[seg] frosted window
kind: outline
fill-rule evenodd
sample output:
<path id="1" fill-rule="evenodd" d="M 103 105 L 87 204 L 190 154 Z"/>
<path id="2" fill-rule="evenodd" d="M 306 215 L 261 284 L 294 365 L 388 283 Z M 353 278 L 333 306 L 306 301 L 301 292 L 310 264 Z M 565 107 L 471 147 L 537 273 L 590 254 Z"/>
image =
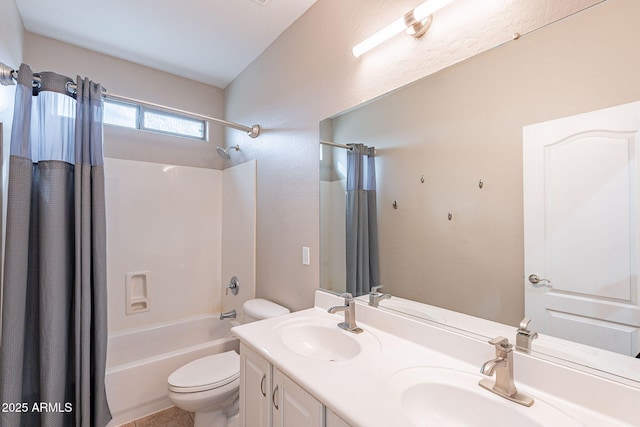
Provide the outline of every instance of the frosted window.
<path id="1" fill-rule="evenodd" d="M 205 135 L 205 125 L 203 121 L 200 121 L 165 113 L 153 111 L 144 111 L 143 117 L 144 129 L 151 130 L 183 136 L 204 139 Z"/>
<path id="2" fill-rule="evenodd" d="M 139 107 L 135 105 L 109 101 L 104 101 L 104 123 L 107 124 L 127 127 L 136 129 L 138 126 L 138 115 Z"/>
<path id="3" fill-rule="evenodd" d="M 142 105 L 111 100 L 105 100 L 104 105 L 104 123 L 110 125 L 114 125 L 179 136 L 202 140 L 206 140 L 206 121 L 194 119 L 182 115 L 163 112 L 158 110 L 148 109 Z"/>

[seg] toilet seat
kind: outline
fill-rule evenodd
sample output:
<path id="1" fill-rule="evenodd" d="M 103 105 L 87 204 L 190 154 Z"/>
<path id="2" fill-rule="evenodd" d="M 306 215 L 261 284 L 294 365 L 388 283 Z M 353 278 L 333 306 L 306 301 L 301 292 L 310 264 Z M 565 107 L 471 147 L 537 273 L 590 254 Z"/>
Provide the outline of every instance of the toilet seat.
<path id="1" fill-rule="evenodd" d="M 191 393 L 204 391 L 222 387 L 238 379 L 240 375 L 240 356 L 234 351 L 227 351 L 227 352 L 216 354 L 198 359 L 183 366 L 172 373 L 168 378 L 169 390 L 178 393 Z"/>

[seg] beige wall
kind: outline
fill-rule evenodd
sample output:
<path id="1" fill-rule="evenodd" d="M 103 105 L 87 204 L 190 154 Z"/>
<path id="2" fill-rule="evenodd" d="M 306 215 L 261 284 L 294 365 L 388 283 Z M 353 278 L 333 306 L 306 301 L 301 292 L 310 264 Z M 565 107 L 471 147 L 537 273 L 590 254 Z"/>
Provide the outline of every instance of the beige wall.
<path id="1" fill-rule="evenodd" d="M 285 32 L 237 78 L 226 89 L 226 119 L 247 123 L 260 123 L 264 130 L 259 138 L 251 140 L 236 132 L 227 131 L 227 144 L 240 143 L 246 157 L 258 159 L 257 275 L 257 295 L 283 304 L 292 309 L 301 309 L 313 305 L 313 293 L 319 284 L 319 193 L 318 138 L 320 121 L 461 60 L 511 39 L 514 32 L 523 33 L 599 1 L 576 0 L 557 2 L 543 0 L 512 2 L 479 2 L 475 0 L 459 0 L 437 15 L 430 31 L 419 41 L 401 35 L 357 59 L 352 56 L 351 47 L 423 1 L 419 0 L 386 1 L 382 0 L 320 0 Z M 301 264 L 301 246 L 311 246 L 311 267 Z"/>
<path id="2" fill-rule="evenodd" d="M 27 32 L 25 37 L 24 60 L 35 71 L 50 70 L 73 78 L 77 75 L 85 76 L 100 83 L 109 91 L 116 94 L 152 102 L 215 117 L 222 117 L 224 108 L 224 93 L 222 89 L 149 68 L 126 61 Z M 210 125 L 210 134 L 208 143 L 167 135 L 143 132 L 105 125 L 105 156 L 114 158 L 210 168 L 223 169 L 223 161 L 216 153 L 215 146 L 223 144 L 224 132 L 220 126 Z"/>
<path id="3" fill-rule="evenodd" d="M 524 277 L 522 166 L 522 128 L 526 125 L 640 100 L 639 56 L 635 41 L 640 38 L 637 18 L 640 14 L 640 2 L 629 0 L 612 0 L 505 45 L 460 63 L 372 103 L 333 119 L 333 140 L 342 143 L 357 141 L 377 148 L 378 210 L 380 237 L 381 279 L 385 292 L 516 326 L 524 316 Z M 396 198 L 400 207 L 395 211 L 391 205 Z M 452 222 L 447 219 L 448 211 L 453 213 Z M 477 184 L 481 178 L 484 184 L 481 190 Z M 425 184 L 419 183 L 424 174 Z"/>
<path id="4" fill-rule="evenodd" d="M 240 144 L 242 150 L 234 162 L 258 159 L 257 294 L 296 309 L 310 306 L 319 281 L 318 188 L 318 124 L 320 120 L 403 85 L 511 38 L 515 29 L 522 33 L 599 0 L 572 0 L 549 4 L 547 0 L 510 3 L 507 11 L 504 2 L 495 2 L 494 9 L 473 0 L 459 0 L 437 16 L 437 22 L 423 39 L 415 41 L 401 35 L 357 60 L 351 54 L 351 46 L 418 4 L 423 0 L 401 0 L 393 2 L 381 0 L 320 0 L 276 41 L 226 89 L 226 119 L 248 124 L 261 123 L 264 132 L 258 139 L 250 139 L 238 131 L 226 130 L 227 145 Z M 101 82 L 113 92 L 218 116 L 223 97 L 217 89 L 184 80 L 123 61 L 31 34 L 26 34 L 24 60 L 36 70 L 49 69 L 68 75 L 82 74 Z M 216 142 L 208 146 L 191 147 L 166 141 L 153 146 L 128 134 L 106 135 L 106 154 L 111 157 L 219 168 L 223 167 L 214 154 Z M 311 267 L 301 264 L 301 246 L 311 246 Z M 524 18 L 507 24 L 499 19 L 505 13 Z M 11 43 L 19 51 L 22 43 Z M 15 10 L 11 1 L 8 16 Z M 14 12 L 13 25 L 19 19 Z"/>

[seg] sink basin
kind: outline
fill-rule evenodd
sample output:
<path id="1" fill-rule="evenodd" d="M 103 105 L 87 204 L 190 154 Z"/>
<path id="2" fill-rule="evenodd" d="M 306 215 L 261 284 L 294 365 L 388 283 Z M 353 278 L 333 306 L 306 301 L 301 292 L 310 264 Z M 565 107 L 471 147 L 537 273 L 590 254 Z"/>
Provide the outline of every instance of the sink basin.
<path id="1" fill-rule="evenodd" d="M 296 319 L 278 326 L 276 332 L 282 344 L 289 350 L 302 356 L 318 360 L 333 362 L 347 361 L 360 355 L 364 352 L 370 353 L 379 351 L 380 347 L 379 341 L 368 331 L 358 334 L 354 334 L 339 328 L 334 318 L 320 319 L 310 318 L 312 319 Z"/>
<path id="2" fill-rule="evenodd" d="M 427 426 L 436 425 L 440 427 L 455 426 L 494 426 L 499 419 L 499 425 L 512 425 L 520 427 L 542 427 L 552 425 L 567 427 L 582 426 L 578 421 L 553 406 L 533 396 L 535 401 L 532 407 L 526 407 L 500 397 L 480 387 L 477 382 L 483 377 L 457 370 L 431 367 L 418 367 L 399 371 L 388 380 L 387 386 L 388 398 L 408 426 Z"/>

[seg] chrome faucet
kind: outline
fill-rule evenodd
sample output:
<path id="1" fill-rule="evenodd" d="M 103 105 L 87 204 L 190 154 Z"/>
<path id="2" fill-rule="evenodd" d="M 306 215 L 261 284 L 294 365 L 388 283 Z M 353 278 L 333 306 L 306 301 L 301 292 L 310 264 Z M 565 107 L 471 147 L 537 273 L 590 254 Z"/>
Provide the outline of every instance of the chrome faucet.
<path id="1" fill-rule="evenodd" d="M 345 305 L 341 306 L 337 306 L 331 307 L 328 310 L 329 313 L 335 313 L 339 311 L 344 311 L 345 315 L 345 321 L 338 324 L 339 327 L 353 333 L 361 333 L 363 330 L 357 326 L 355 318 L 355 302 L 352 294 L 348 293 L 344 293 L 339 295 L 344 298 Z"/>
<path id="2" fill-rule="evenodd" d="M 532 341 L 538 337 L 538 333 L 528 329 L 528 325 L 532 320 L 526 317 L 521 321 L 521 322 L 516 334 L 516 348 L 528 353 L 530 352 Z"/>
<path id="3" fill-rule="evenodd" d="M 384 294 L 380 292 L 379 293 L 379 289 L 383 288 L 383 285 L 377 285 L 379 286 L 374 286 L 372 287 L 370 292 L 369 293 L 369 305 L 374 307 L 378 307 L 381 300 L 392 298 L 390 294 Z"/>
<path id="4" fill-rule="evenodd" d="M 493 376 L 495 372 L 496 379 L 494 383 L 489 379 L 482 379 L 478 385 L 498 395 L 507 399 L 526 406 L 531 406 L 534 402 L 533 398 L 523 393 L 517 391 L 514 383 L 513 374 L 513 346 L 509 344 L 507 339 L 503 337 L 497 337 L 488 342 L 496 347 L 496 358 L 484 363 L 481 368 L 481 373 L 488 376 Z"/>
<path id="5" fill-rule="evenodd" d="M 232 311 L 225 312 L 220 314 L 220 320 L 229 319 L 235 319 L 236 317 L 236 310 L 234 309 L 230 310 Z"/>

